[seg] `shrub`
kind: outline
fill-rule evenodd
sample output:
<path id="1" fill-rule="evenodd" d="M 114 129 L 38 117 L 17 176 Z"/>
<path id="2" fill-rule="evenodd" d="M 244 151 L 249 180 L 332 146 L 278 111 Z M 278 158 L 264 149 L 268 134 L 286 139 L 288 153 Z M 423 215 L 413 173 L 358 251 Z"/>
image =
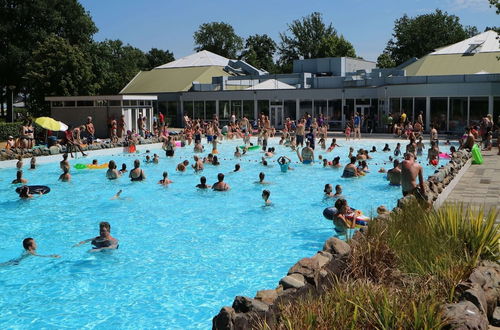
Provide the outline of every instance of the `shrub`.
<path id="1" fill-rule="evenodd" d="M 19 130 L 22 123 L 16 122 L 12 123 L 0 123 L 0 141 L 4 141 L 7 140 L 9 135 L 11 135 L 14 137 L 18 137 L 19 135 Z"/>

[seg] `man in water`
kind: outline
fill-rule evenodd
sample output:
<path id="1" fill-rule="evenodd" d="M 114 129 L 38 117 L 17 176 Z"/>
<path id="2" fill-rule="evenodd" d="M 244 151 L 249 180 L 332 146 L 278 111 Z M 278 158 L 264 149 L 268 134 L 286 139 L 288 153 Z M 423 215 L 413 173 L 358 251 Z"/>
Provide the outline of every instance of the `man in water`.
<path id="1" fill-rule="evenodd" d="M 24 250 L 20 257 L 17 258 L 9 261 L 8 262 L 0 263 L 0 266 L 18 265 L 20 261 L 21 261 L 26 258 L 32 256 L 41 257 L 56 258 L 60 258 L 60 256 L 55 254 L 49 255 L 41 255 L 37 253 L 36 248 L 37 250 L 37 245 L 35 239 L 31 238 L 25 238 L 22 243 L 23 245 Z"/>
<path id="2" fill-rule="evenodd" d="M 212 185 L 212 189 L 218 191 L 226 191 L 230 189 L 230 186 L 226 183 L 224 181 L 224 175 L 223 173 L 219 173 L 217 177 L 218 178 L 218 182 L 217 182 Z"/>
<path id="3" fill-rule="evenodd" d="M 394 167 L 391 169 L 387 171 L 387 179 L 390 183 L 390 185 L 395 185 L 400 186 L 401 184 L 401 173 L 400 164 L 399 160 L 395 159 L 393 163 Z"/>
<path id="4" fill-rule="evenodd" d="M 341 185 L 336 185 L 335 188 L 335 195 L 334 193 L 333 198 L 340 199 L 340 198 L 344 198 L 343 194 L 341 193 L 343 193 Z"/>
<path id="5" fill-rule="evenodd" d="M 197 156 L 195 155 L 193 158 L 195 162 L 194 163 L 192 166 L 195 171 L 196 172 L 203 171 L 204 167 L 203 161 Z"/>
<path id="6" fill-rule="evenodd" d="M 266 189 L 267 190 L 263 190 L 262 195 L 263 201 L 264 199 L 265 206 L 269 206 L 273 204 L 272 203 L 269 199 L 270 195 L 270 191 Z"/>
<path id="7" fill-rule="evenodd" d="M 93 248 L 88 252 L 97 252 L 107 250 L 117 249 L 119 246 L 119 241 L 115 238 L 110 235 L 110 224 L 107 222 L 101 222 L 99 225 L 99 229 L 100 235 L 96 237 L 87 239 L 82 241 L 72 247 L 76 247 L 86 243 L 91 242 Z"/>
<path id="8" fill-rule="evenodd" d="M 411 194 L 415 195 L 417 197 L 424 199 L 425 193 L 424 180 L 423 175 L 423 171 L 422 166 L 415 161 L 415 155 L 411 153 L 405 153 L 405 157 L 401 164 L 401 183 L 403 196 Z M 418 177 L 420 189 L 418 189 L 417 184 L 417 175 Z"/>
<path id="9" fill-rule="evenodd" d="M 306 143 L 306 147 L 303 148 L 300 154 L 298 150 L 297 149 L 297 154 L 299 158 L 300 162 L 301 162 L 304 164 L 310 164 L 314 162 L 314 151 L 310 146 L 310 144 L 308 140 Z"/>
<path id="10" fill-rule="evenodd" d="M 196 185 L 196 188 L 203 189 L 211 188 L 211 186 L 206 184 L 206 177 L 202 176 L 200 179 L 200 184 Z"/>
<path id="11" fill-rule="evenodd" d="M 304 123 L 304 119 L 300 119 L 298 123 L 296 129 L 296 145 L 299 146 L 299 144 L 302 148 L 304 141 L 305 127 Z"/>

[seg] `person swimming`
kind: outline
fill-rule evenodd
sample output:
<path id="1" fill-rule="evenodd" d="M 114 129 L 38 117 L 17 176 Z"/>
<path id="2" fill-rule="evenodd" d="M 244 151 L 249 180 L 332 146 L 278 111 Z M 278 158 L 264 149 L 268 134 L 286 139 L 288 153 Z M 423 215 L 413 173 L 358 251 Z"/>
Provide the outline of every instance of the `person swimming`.
<path id="1" fill-rule="evenodd" d="M 234 168 L 233 172 L 239 172 L 241 167 L 240 168 L 240 164 L 236 163 L 238 164 L 235 164 L 235 168 Z"/>
<path id="2" fill-rule="evenodd" d="M 131 180 L 132 181 L 142 181 L 146 179 L 145 173 L 144 172 L 140 167 L 140 160 L 138 159 L 137 158 L 134 162 L 134 169 L 130 171 L 129 176 L 129 177 Z"/>
<path id="3" fill-rule="evenodd" d="M 4 266 L 17 265 L 23 260 L 31 256 L 41 257 L 56 258 L 60 258 L 60 255 L 55 254 L 47 255 L 41 255 L 37 253 L 37 246 L 36 242 L 34 238 L 29 237 L 24 239 L 22 243 L 24 250 L 20 257 L 11 260 L 7 262 L 0 263 L 0 266 Z"/>
<path id="4" fill-rule="evenodd" d="M 110 232 L 111 228 L 109 222 L 99 222 L 99 229 L 100 235 L 96 237 L 87 239 L 80 242 L 74 245 L 73 248 L 90 242 L 93 247 L 89 252 L 97 252 L 101 251 L 114 249 L 118 249 L 119 245 L 119 241 L 115 238 L 111 236 Z"/>

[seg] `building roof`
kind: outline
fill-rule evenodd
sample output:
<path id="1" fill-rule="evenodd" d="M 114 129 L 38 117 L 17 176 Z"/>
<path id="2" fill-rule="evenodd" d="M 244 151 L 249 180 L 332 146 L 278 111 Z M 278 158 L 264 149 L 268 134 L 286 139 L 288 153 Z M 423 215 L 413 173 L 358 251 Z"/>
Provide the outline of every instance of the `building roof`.
<path id="1" fill-rule="evenodd" d="M 224 67 L 228 65 L 229 59 L 216 54 L 209 51 L 205 50 L 198 52 L 168 63 L 157 67 L 155 69 L 179 68 L 194 67 L 213 66 L 217 66 Z"/>
<path id="2" fill-rule="evenodd" d="M 273 90 L 280 89 L 278 90 L 287 89 L 296 89 L 295 87 L 275 79 L 268 79 L 256 85 L 255 85 L 245 89 L 250 90 Z"/>
<path id="3" fill-rule="evenodd" d="M 452 45 L 443 47 L 402 68 L 406 71 L 406 76 L 424 76 L 447 75 L 482 74 L 487 73 L 500 73 L 500 44 L 499 35 L 495 32 L 490 30 Z"/>
<path id="4" fill-rule="evenodd" d="M 489 30 L 473 37 L 469 38 L 457 43 L 447 46 L 441 48 L 430 54 L 431 55 L 441 55 L 458 54 L 462 54 L 496 52 L 500 52 L 500 41 L 499 36 L 494 30 Z"/>
<path id="5" fill-rule="evenodd" d="M 205 84 L 212 83 L 212 77 L 225 76 L 231 75 L 218 66 L 206 66 L 198 67 L 194 66 L 192 67 L 178 67 L 163 69 L 154 69 L 150 71 L 140 71 L 120 92 L 120 94 L 155 93 L 181 92 L 190 90 L 194 81 Z"/>

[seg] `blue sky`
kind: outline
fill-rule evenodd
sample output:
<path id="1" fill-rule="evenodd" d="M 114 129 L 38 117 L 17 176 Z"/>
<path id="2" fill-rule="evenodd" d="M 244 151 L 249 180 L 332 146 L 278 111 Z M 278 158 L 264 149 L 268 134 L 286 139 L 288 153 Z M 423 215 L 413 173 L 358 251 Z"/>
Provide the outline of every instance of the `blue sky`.
<path id="1" fill-rule="evenodd" d="M 236 33 L 244 38 L 254 34 L 267 34 L 278 42 L 280 32 L 286 31 L 288 23 L 316 11 L 321 12 L 325 22 L 330 23 L 353 44 L 358 55 L 368 60 L 375 60 L 384 48 L 391 36 L 395 20 L 405 14 L 412 16 L 431 12 L 438 8 L 460 17 L 463 25 L 476 25 L 481 33 L 486 26 L 500 25 L 500 15 L 496 15 L 494 10 L 488 6 L 488 0 L 309 0 L 267 1 L 257 0 L 246 2 L 223 0 L 141 0 L 79 0 L 85 8 L 89 12 L 100 31 L 95 36 L 95 40 L 117 39 L 146 51 L 154 47 L 172 51 L 175 57 L 179 58 L 193 53 L 193 34 L 203 22 L 223 21 L 232 25 Z"/>

